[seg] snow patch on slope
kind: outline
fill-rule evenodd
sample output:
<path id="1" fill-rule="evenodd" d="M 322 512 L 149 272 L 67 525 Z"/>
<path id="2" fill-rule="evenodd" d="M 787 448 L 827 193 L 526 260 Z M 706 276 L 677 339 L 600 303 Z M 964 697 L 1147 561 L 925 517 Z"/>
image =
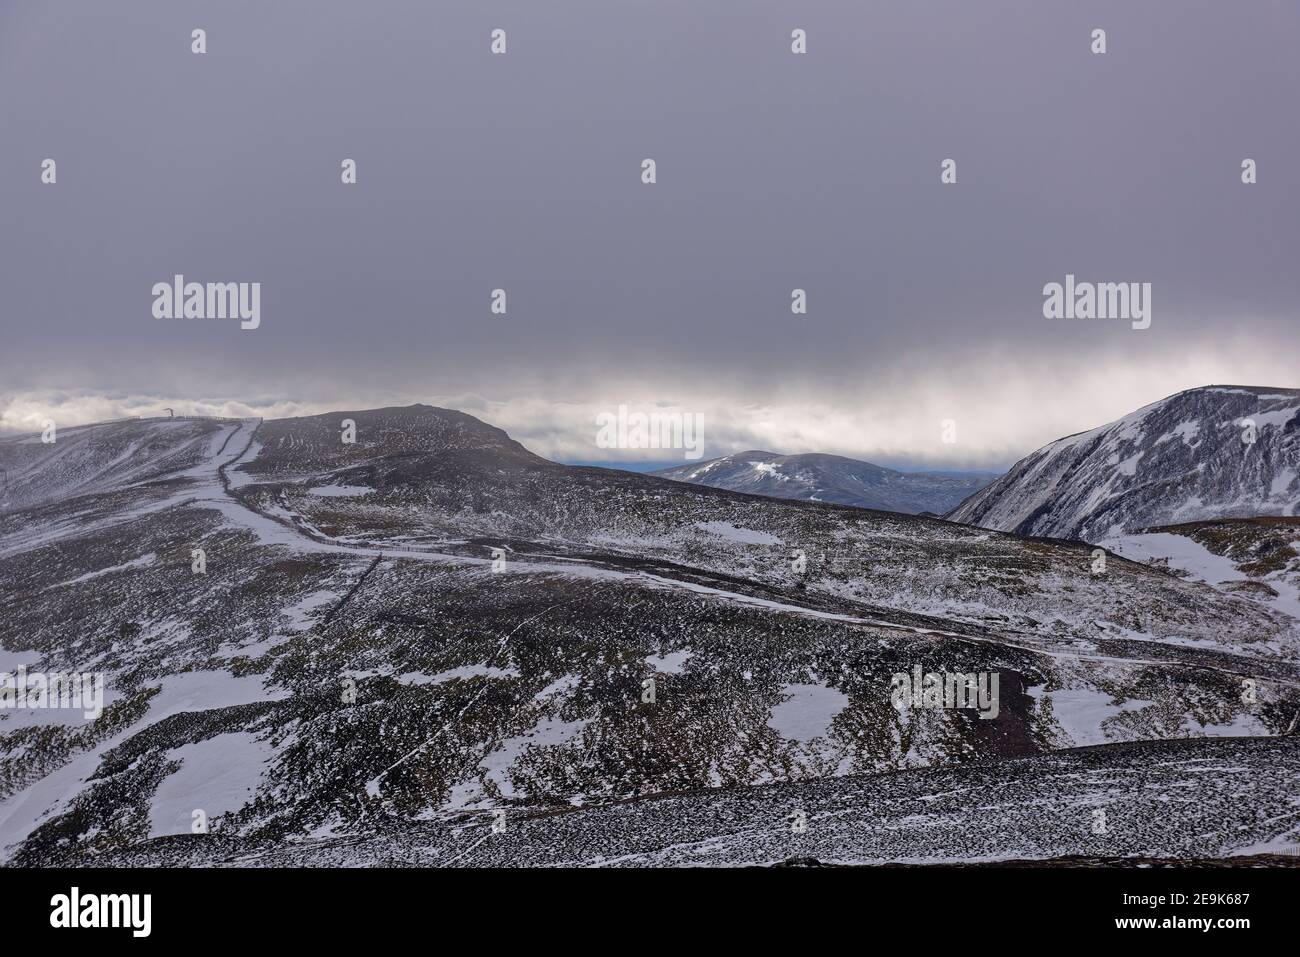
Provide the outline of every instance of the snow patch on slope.
<path id="1" fill-rule="evenodd" d="M 220 815 L 239 810 L 252 799 L 262 782 L 266 764 L 273 750 L 249 732 L 231 732 L 169 750 L 165 760 L 181 762 L 181 768 L 165 777 L 154 794 L 150 814 L 149 838 L 190 833 L 195 810 L 201 810 L 209 823 Z"/>
<path id="2" fill-rule="evenodd" d="M 781 687 L 786 699 L 774 707 L 767 724 L 785 739 L 806 743 L 814 739 L 826 736 L 833 720 L 849 703 L 849 698 L 836 689 L 822 685 L 800 684 L 791 684 Z"/>

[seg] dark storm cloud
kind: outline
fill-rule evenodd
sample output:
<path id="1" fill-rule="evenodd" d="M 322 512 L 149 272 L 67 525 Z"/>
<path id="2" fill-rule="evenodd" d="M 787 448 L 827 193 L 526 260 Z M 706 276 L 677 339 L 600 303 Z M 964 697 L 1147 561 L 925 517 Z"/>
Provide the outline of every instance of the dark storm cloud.
<path id="1" fill-rule="evenodd" d="M 367 396 L 478 396 L 516 429 L 573 454 L 583 441 L 554 434 L 557 422 L 587 422 L 591 407 L 664 401 L 713 415 L 715 445 L 765 440 L 852 453 L 977 460 L 1004 457 L 1208 377 L 1273 383 L 1297 351 L 1298 127 L 1300 7 L 1288 2 L 1083 3 L 427 2 L 10 2 L 0 11 L 0 276 L 5 294 L 0 404 L 67 390 L 264 404 L 289 399 L 335 408 Z M 150 287 L 178 272 L 193 280 L 262 282 L 262 327 L 152 319 Z M 1041 288 L 1069 272 L 1088 280 L 1152 282 L 1153 326 L 1043 320 Z M 962 451 L 935 448 L 928 422 L 950 409 L 968 419 Z M 494 27 L 507 29 L 509 53 L 492 57 L 487 38 Z M 809 316 L 789 314 L 791 288 L 808 289 Z M 507 288 L 508 316 L 488 313 L 492 288 Z M 791 28 L 808 30 L 809 54 L 789 53 Z M 359 185 L 339 184 L 343 158 L 359 162 Z M 958 185 L 939 185 L 939 162 L 957 160 Z M 1240 184 L 1242 158 L 1258 160 L 1260 183 Z M 39 162 L 57 159 L 58 185 L 39 183 Z M 638 182 L 643 157 L 658 161 L 658 184 Z M 1107 29 L 1108 53 L 1089 53 L 1092 28 Z M 207 29 L 208 54 L 189 52 L 193 28 Z"/>

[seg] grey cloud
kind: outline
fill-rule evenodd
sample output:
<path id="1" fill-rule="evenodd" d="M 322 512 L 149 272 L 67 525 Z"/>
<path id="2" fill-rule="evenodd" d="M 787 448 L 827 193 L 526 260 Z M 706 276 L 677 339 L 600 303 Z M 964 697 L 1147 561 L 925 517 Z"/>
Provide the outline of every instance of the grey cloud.
<path id="1" fill-rule="evenodd" d="M 1293 113 L 1300 76 L 1300 7 L 1253 0 L 1242 3 L 838 3 L 468 3 L 13 3 L 0 12 L 0 287 L 5 291 L 0 390 L 17 397 L 58 390 L 269 404 L 346 405 L 357 397 L 475 395 L 536 417 L 511 422 L 558 453 L 587 458 L 566 410 L 644 401 L 707 408 L 720 423 L 719 445 L 774 438 L 840 452 L 975 464 L 1012 457 L 1064 431 L 1201 381 L 1266 381 L 1298 347 L 1300 191 L 1291 172 L 1300 144 Z M 1085 278 L 1152 281 L 1156 303 L 1152 329 L 1043 320 L 1040 289 L 1070 272 Z M 151 319 L 149 288 L 178 272 L 197 280 L 262 282 L 262 328 Z M 933 448 L 931 414 L 954 403 L 977 418 L 961 451 Z M 1244 155 L 1259 160 L 1260 184 L 1243 188 L 1236 172 Z M 59 160 L 59 185 L 41 186 L 37 166 L 46 155 Z M 809 289 L 810 315 L 790 316 L 789 290 Z M 509 316 L 489 315 L 488 292 L 508 288 Z M 491 57 L 487 33 L 507 28 L 511 52 Z M 788 53 L 791 27 L 808 29 L 810 54 Z M 938 185 L 938 162 L 958 160 L 958 186 Z M 343 157 L 359 161 L 359 186 L 338 183 Z M 1109 53 L 1087 52 L 1092 27 L 1108 29 Z M 189 53 L 192 27 L 208 29 L 209 54 Z M 838 432 L 798 418 L 838 409 Z M 638 163 L 657 159 L 659 184 L 641 186 Z"/>

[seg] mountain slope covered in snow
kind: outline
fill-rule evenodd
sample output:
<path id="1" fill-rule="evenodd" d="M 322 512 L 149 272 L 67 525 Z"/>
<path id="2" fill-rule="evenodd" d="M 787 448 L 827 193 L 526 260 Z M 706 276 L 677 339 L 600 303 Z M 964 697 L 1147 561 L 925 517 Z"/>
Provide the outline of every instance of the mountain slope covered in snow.
<path id="1" fill-rule="evenodd" d="M 0 438 L 0 510 L 25 507 L 113 489 L 177 474 L 216 455 L 232 424 L 219 419 L 162 417 L 124 420 Z"/>
<path id="2" fill-rule="evenodd" d="M 1209 386 L 1185 391 L 1144 407 L 1112 423 L 1050 443 L 1017 463 L 1009 472 L 947 514 L 951 520 L 1026 535 L 1094 540 L 1151 527 L 1219 518 L 1296 515 L 1300 502 L 1300 390 L 1241 386 Z"/>
<path id="3" fill-rule="evenodd" d="M 1013 803 L 988 839 L 998 846 L 1049 802 L 1071 826 L 996 853 L 1029 855 L 1151 849 L 1179 857 L 1264 844 L 1295 828 L 1281 799 L 1289 778 L 1215 793 L 1214 802 L 1244 801 L 1254 826 L 1193 847 L 1175 835 L 1200 832 L 1200 817 L 1180 809 L 1144 809 L 1114 846 L 1090 839 L 1091 797 L 1062 788 L 1052 755 L 1084 745 L 1287 735 L 1300 712 L 1300 635 L 1290 608 L 1118 554 L 1096 575 L 1088 545 L 1037 540 L 912 515 L 750 495 L 617 470 L 560 466 L 532 454 L 499 430 L 453 410 L 414 406 L 258 422 L 211 420 L 176 442 L 132 447 L 112 425 L 87 427 L 70 448 L 95 481 L 73 483 L 56 447 L 26 469 L 25 487 L 63 489 L 53 498 L 0 511 L 0 672 L 97 673 L 107 686 L 102 712 L 0 708 L 0 862 L 45 865 L 99 859 L 165 860 L 176 849 L 195 862 L 218 862 L 236 840 L 276 854 L 307 844 L 359 864 L 386 835 L 427 831 L 436 847 L 413 863 L 545 860 L 539 844 L 490 843 L 498 811 L 541 839 L 548 819 L 603 828 L 596 856 L 639 855 L 646 848 L 727 838 L 736 801 L 764 820 L 797 796 L 830 813 L 870 822 L 881 795 L 914 786 L 922 804 L 947 781 L 925 777 L 1027 759 Z M 998 675 L 998 714 L 893 704 L 892 677 L 916 669 Z M 1233 546 L 1277 587 L 1284 568 L 1272 534 Z M 867 826 L 846 850 L 863 860 L 902 854 L 888 830 Z M 716 862 L 780 859 L 785 843 L 755 849 L 740 842 Z M 1133 753 L 1121 749 L 1085 759 L 1122 773 Z M 681 793 L 686 820 L 652 799 Z M 193 811 L 204 811 L 210 833 L 191 834 Z M 917 857 L 941 858 L 943 841 Z"/>

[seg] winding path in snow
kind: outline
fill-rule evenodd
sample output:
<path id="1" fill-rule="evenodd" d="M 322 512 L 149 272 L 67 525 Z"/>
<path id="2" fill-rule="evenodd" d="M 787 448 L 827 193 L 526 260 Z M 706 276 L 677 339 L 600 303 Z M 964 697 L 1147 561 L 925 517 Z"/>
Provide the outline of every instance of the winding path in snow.
<path id="1" fill-rule="evenodd" d="M 1170 660 L 1150 658 L 1130 658 L 1076 650 L 1047 648 L 993 633 L 985 637 L 892 622 L 875 618 L 820 610 L 641 571 L 629 571 L 604 565 L 588 558 L 548 556 L 542 561 L 516 557 L 506 564 L 506 573 L 525 574 L 541 572 L 571 577 L 634 582 L 652 587 L 690 592 L 740 604 L 783 613 L 926 636 L 1013 648 L 1055 659 L 1096 662 L 1133 667 L 1169 667 Z M 399 559 L 477 566 L 490 565 L 492 560 L 404 546 L 382 547 L 345 544 L 330 540 L 286 509 L 287 522 L 253 509 L 235 498 L 223 480 L 223 500 L 212 502 L 224 515 L 254 532 L 263 542 L 300 550 L 354 555 L 358 557 Z M 1238 676 L 1259 676 L 1249 671 L 1203 663 L 1183 661 L 1184 666 Z M 224 480 L 224 470 L 238 462 L 252 445 L 255 426 L 242 453 L 220 467 Z M 1300 688 L 1300 678 L 1272 677 L 1268 679 L 1278 684 Z M 1186 646 L 1153 641 L 1153 645 L 1184 652 Z M 1245 658 L 1236 651 L 1223 650 L 1224 654 Z M 1257 659 L 1262 664 L 1272 664 L 1266 659 Z"/>

